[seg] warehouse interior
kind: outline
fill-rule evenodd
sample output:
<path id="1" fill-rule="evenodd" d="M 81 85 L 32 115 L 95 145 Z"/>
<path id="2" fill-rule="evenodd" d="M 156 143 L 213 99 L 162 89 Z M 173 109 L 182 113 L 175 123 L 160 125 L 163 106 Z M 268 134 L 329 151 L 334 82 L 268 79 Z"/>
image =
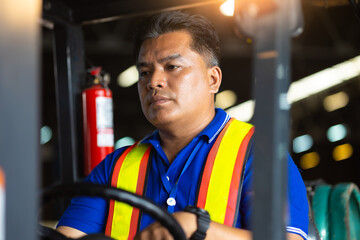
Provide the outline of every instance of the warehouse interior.
<path id="1" fill-rule="evenodd" d="M 124 1 L 107 0 L 100 4 L 105 9 L 97 8 L 96 1 L 90 0 L 73 1 L 69 0 L 45 0 L 41 3 L 39 18 L 35 21 L 38 31 L 37 46 L 39 51 L 38 80 L 39 87 L 36 91 L 40 107 L 34 114 L 39 113 L 38 123 L 34 124 L 29 117 L 29 125 L 37 128 L 11 126 L 5 117 L 0 117 L 0 132 L 5 132 L 4 138 L 0 138 L 1 151 L 7 152 L 0 164 L 4 166 L 8 189 L 13 187 L 16 174 L 10 168 L 12 159 L 6 156 L 15 156 L 13 150 L 19 146 L 32 147 L 39 143 L 26 137 L 27 132 L 7 135 L 13 129 L 18 130 L 24 128 L 36 136 L 40 142 L 35 167 L 30 160 L 20 171 L 38 176 L 27 183 L 29 192 L 35 187 L 42 190 L 64 181 L 72 182 L 84 179 L 84 171 L 80 101 L 73 105 L 66 102 L 72 96 L 63 96 L 64 102 L 58 97 L 61 92 L 57 83 L 61 64 L 59 54 L 54 53 L 67 35 L 74 33 L 75 44 L 80 40 L 81 50 L 74 53 L 84 57 L 81 74 L 82 83 L 76 86 L 78 92 L 87 88 L 87 70 L 99 66 L 111 77 L 109 88 L 112 92 L 113 104 L 114 143 L 115 149 L 138 140 L 154 130 L 142 113 L 137 91 L 136 76 L 134 79 L 133 34 L 134 29 L 144 15 L 154 12 L 149 10 L 139 13 L 134 10 L 137 4 Z M 319 182 L 334 185 L 341 183 L 353 183 L 360 187 L 360 128 L 358 123 L 360 119 L 360 5 L 358 0 L 300 0 L 303 17 L 303 27 L 301 33 L 291 38 L 290 59 L 290 81 L 288 97 L 290 118 L 289 125 L 288 151 L 299 169 L 304 180 L 310 186 Z M 255 103 L 254 82 L 255 43 L 252 36 L 247 36 L 239 27 L 234 16 L 227 16 L 219 10 L 226 1 L 192 1 L 208 3 L 198 4 L 183 0 L 186 4 L 181 9 L 203 15 L 211 21 L 219 34 L 222 46 L 222 56 L 220 65 L 223 72 L 223 81 L 219 92 L 216 97 L 217 106 L 225 109 L 231 116 L 253 124 Z M 25 100 L 10 102 L 7 98 L 7 82 L 0 82 L 0 110 L 8 110 L 7 104 L 20 112 L 28 110 Z M 74 129 L 72 124 L 68 129 L 63 127 L 62 103 L 76 107 L 77 132 L 70 136 L 69 132 Z M 40 218 L 51 224 L 56 222 L 66 204 L 61 202 L 43 210 Z M 0 77 L 10 76 L 11 72 L 4 71 L 11 63 L 5 56 L 11 49 L 7 50 L 8 39 L 4 33 L 0 38 L 0 50 L 4 64 L 0 68 Z M 32 209 L 36 192 L 28 194 L 31 213 L 37 215 L 39 211 Z M 114 3 L 121 15 L 105 17 Z M 7 139 L 18 139 L 23 136 L 20 141 L 12 141 L 14 148 L 8 148 Z M 3 21 L 0 30 L 6 33 L 7 22 Z M 10 190 L 8 196 L 19 196 L 17 192 Z M 10 237 L 16 231 L 14 227 L 9 227 Z M 123 82 L 124 76 L 128 79 L 133 79 L 132 83 Z M 66 164 L 61 160 L 71 155 Z M 14 126 L 22 116 L 18 113 Z M 67 136 L 70 140 L 68 145 L 64 144 Z M 141 7 L 145 9 L 152 4 L 148 3 Z M 71 15 L 63 9 L 72 9 Z M 77 91 L 75 98 L 80 100 L 80 95 Z M 13 226 L 13 217 L 7 224 Z M 71 28 L 57 28 L 57 26 L 66 26 Z M 20 93 L 13 96 L 28 96 Z M 26 155 L 19 150 L 19 156 Z M 24 64 L 20 61 L 15 64 Z M 155 1 L 161 3 L 166 1 Z"/>
<path id="2" fill-rule="evenodd" d="M 358 124 L 360 116 L 358 109 L 360 85 L 358 75 L 346 81 L 313 94 L 292 104 L 291 111 L 291 137 L 289 151 L 300 169 L 305 180 L 309 181 L 321 178 L 331 184 L 346 181 L 360 183 L 360 176 L 357 171 L 360 167 L 359 157 L 360 131 Z M 291 81 L 294 82 L 357 57 L 360 53 L 360 22 L 355 12 L 347 1 L 338 4 L 328 5 L 312 1 L 302 1 L 302 5 L 304 17 L 304 28 L 302 33 L 291 40 Z M 128 87 L 120 87 L 118 77 L 125 70 L 134 65 L 132 53 L 132 34 L 137 23 L 141 17 L 134 16 L 96 24 L 87 24 L 83 25 L 85 53 L 87 68 L 94 66 L 102 66 L 104 71 L 108 72 L 111 77 L 110 88 L 113 92 L 114 110 L 114 124 L 115 142 L 126 137 L 138 140 L 147 133 L 151 133 L 153 129 L 142 114 L 135 83 Z M 252 39 L 245 36 L 237 29 L 234 17 L 224 15 L 219 11 L 220 3 L 207 6 L 193 7 L 186 10 L 201 14 L 210 19 L 219 32 L 222 45 L 222 52 L 221 67 L 223 71 L 223 80 L 220 91 L 230 90 L 236 95 L 229 106 L 225 105 L 225 109 L 230 109 L 253 98 L 252 85 L 252 72 L 253 46 Z M 42 87 L 43 91 L 42 96 L 43 101 L 42 112 L 42 127 L 47 126 L 43 132 L 47 137 L 45 130 L 51 129 L 52 137 L 41 145 L 41 153 L 44 169 L 43 181 L 44 186 L 49 185 L 59 180 L 59 176 L 56 159 L 57 154 L 57 128 L 55 86 L 53 62 L 53 36 L 51 28 L 43 23 L 42 32 Z M 334 148 L 344 144 L 350 144 L 352 151 L 341 160 L 335 160 L 333 154 Z M 330 95 L 341 99 L 345 98 L 345 103 L 337 109 L 325 109 L 324 101 Z M 327 136 L 329 128 L 339 124 L 341 129 L 345 129 L 346 133 L 340 140 L 330 140 Z M 298 149 L 292 144 L 307 140 L 308 149 Z M 306 136 L 301 139 L 294 140 L 302 136 Z M 80 177 L 83 172 L 79 171 Z"/>

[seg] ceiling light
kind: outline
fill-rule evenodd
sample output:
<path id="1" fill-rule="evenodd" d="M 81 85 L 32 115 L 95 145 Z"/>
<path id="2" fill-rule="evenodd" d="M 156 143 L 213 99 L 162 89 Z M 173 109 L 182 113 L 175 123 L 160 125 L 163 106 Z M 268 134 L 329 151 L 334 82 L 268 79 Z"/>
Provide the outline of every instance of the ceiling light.
<path id="1" fill-rule="evenodd" d="M 333 157 L 335 161 L 339 161 L 347 159 L 351 157 L 353 153 L 353 149 L 351 145 L 347 143 L 348 144 L 343 144 L 338 146 L 334 148 L 333 153 Z"/>
<path id="2" fill-rule="evenodd" d="M 52 139 L 52 134 L 53 136 L 51 128 L 48 126 L 43 126 L 40 130 L 40 142 L 42 145 L 47 143 L 48 142 Z"/>
<path id="3" fill-rule="evenodd" d="M 327 137 L 330 142 L 335 142 L 341 140 L 345 138 L 347 134 L 347 130 L 345 126 L 342 124 L 338 124 L 331 127 L 327 130 Z"/>
<path id="4" fill-rule="evenodd" d="M 136 83 L 138 80 L 139 74 L 138 76 L 138 71 L 135 65 L 133 65 L 118 75 L 117 82 L 120 87 L 129 87 Z"/>
<path id="5" fill-rule="evenodd" d="M 326 111 L 330 112 L 344 107 L 348 104 L 349 100 L 348 94 L 347 94 L 344 92 L 340 92 L 332 95 L 330 95 L 324 98 L 323 105 Z"/>
<path id="6" fill-rule="evenodd" d="M 294 82 L 290 86 L 287 96 L 288 103 L 291 104 L 301 100 L 344 82 L 349 80 L 360 75 L 360 56 L 356 57 L 344 62 L 314 74 Z M 245 102 L 231 108 L 226 111 L 231 115 L 242 121 L 249 121 L 253 117 L 255 105 L 253 99 Z M 247 113 L 243 113 L 244 109 L 247 109 L 251 112 Z M 236 117 L 235 116 L 241 117 L 241 119 Z M 241 120 L 243 119 L 249 119 L 247 120 Z"/>
<path id="7" fill-rule="evenodd" d="M 291 84 L 288 93 L 288 99 L 289 103 L 293 103 L 330 88 L 334 86 L 338 85 L 345 81 L 349 80 L 355 77 L 360 75 L 360 56 L 358 56 L 349 60 L 306 77 Z"/>
<path id="8" fill-rule="evenodd" d="M 293 140 L 293 151 L 296 153 L 298 153 L 306 151 L 310 149 L 313 145 L 313 140 L 311 136 L 307 134 L 305 135 L 304 135 L 297 137 Z"/>
<path id="9" fill-rule="evenodd" d="M 234 14 L 235 4 L 235 0 L 227 0 L 227 1 L 223 3 L 220 7 L 220 11 L 223 15 L 228 16 L 233 16 Z"/>
<path id="10" fill-rule="evenodd" d="M 320 157 L 318 153 L 316 152 L 312 152 L 310 153 L 304 154 L 300 159 L 300 164 L 301 168 L 305 170 L 308 169 L 316 167 L 319 163 L 320 161 Z"/>
<path id="11" fill-rule="evenodd" d="M 234 105 L 236 103 L 237 99 L 236 93 L 233 91 L 229 90 L 225 90 L 217 94 L 216 97 L 215 106 L 219 108 L 225 109 L 230 107 Z"/>

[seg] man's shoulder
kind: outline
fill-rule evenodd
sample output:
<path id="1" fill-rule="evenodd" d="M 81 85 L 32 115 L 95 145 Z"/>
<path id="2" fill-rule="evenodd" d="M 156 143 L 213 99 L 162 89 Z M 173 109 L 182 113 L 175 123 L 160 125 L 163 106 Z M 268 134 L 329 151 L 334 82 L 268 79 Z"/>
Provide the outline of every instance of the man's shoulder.
<path id="1" fill-rule="evenodd" d="M 116 158 L 117 157 L 127 150 L 128 148 L 132 146 L 133 145 L 126 145 L 128 146 L 124 146 L 117 149 L 113 152 L 113 154 L 112 158 Z"/>
<path id="2" fill-rule="evenodd" d="M 94 182 L 102 184 L 106 184 L 109 180 L 114 164 L 119 158 L 130 146 L 125 146 L 115 150 L 115 151 L 107 155 L 104 160 L 99 163 L 86 178 L 86 181 Z"/>
<path id="3" fill-rule="evenodd" d="M 254 125 L 250 123 L 241 121 L 235 118 L 232 117 L 230 118 L 234 120 L 232 121 L 238 122 L 236 123 L 241 124 L 247 126 L 253 126 L 254 128 Z"/>
<path id="4" fill-rule="evenodd" d="M 255 127 L 252 124 L 245 122 L 240 121 L 234 118 L 231 118 L 228 123 L 227 125 L 230 125 L 225 129 L 232 129 L 230 130 L 235 132 L 233 133 L 240 134 L 252 133 L 255 131 Z"/>
<path id="5" fill-rule="evenodd" d="M 140 150 L 140 152 L 145 152 L 145 150 L 152 146 L 151 143 L 147 142 L 145 142 L 139 141 L 141 142 L 137 142 L 132 145 L 125 146 L 120 148 L 116 150 L 111 154 L 110 161 L 110 165 L 113 166 L 123 154 L 127 154 L 132 151 L 135 150 Z"/>
<path id="6" fill-rule="evenodd" d="M 121 155 L 128 149 L 133 146 L 131 145 L 126 145 L 128 146 L 124 146 L 117 149 L 111 154 L 111 165 L 118 160 Z"/>

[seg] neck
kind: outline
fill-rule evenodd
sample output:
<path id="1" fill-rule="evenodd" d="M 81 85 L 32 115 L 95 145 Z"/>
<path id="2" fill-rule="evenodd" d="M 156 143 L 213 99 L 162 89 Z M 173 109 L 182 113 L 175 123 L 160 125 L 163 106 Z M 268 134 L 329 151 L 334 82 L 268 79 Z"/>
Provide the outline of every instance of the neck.
<path id="1" fill-rule="evenodd" d="M 172 163 L 178 153 L 188 144 L 213 120 L 215 114 L 215 110 L 213 113 L 208 115 L 204 120 L 204 118 L 200 119 L 197 123 L 193 122 L 192 124 L 174 124 L 165 128 L 158 128 L 159 130 L 160 142 L 163 149 L 167 157 L 170 164 Z"/>

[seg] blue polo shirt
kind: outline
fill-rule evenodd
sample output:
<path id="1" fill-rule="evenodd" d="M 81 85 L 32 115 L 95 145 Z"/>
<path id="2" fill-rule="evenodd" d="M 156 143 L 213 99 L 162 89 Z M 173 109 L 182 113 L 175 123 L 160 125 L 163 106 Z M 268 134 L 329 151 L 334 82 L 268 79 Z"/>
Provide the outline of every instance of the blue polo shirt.
<path id="1" fill-rule="evenodd" d="M 165 208 L 171 213 L 181 210 L 189 205 L 194 205 L 201 171 L 206 160 L 209 152 L 219 134 L 230 118 L 228 114 L 221 109 L 216 109 L 216 115 L 210 124 L 176 155 L 174 161 L 170 164 L 166 155 L 160 145 L 160 140 L 158 131 L 145 138 L 142 142 L 149 143 L 153 146 L 153 150 L 151 154 L 151 166 L 145 196 Z M 58 226 L 69 226 L 87 233 L 97 233 L 105 231 L 105 227 L 108 208 L 108 204 L 106 200 L 100 198 L 86 197 L 74 198 L 60 220 Z M 288 195 L 289 205 L 289 218 L 287 231 L 301 235 L 305 239 L 307 239 L 308 226 L 308 206 L 305 187 L 297 168 L 289 155 L 288 159 L 289 187 Z M 251 185 L 253 153 L 251 153 L 246 165 L 239 212 L 236 227 L 246 229 L 250 229 L 251 204 L 253 193 Z M 127 147 L 123 147 L 108 155 L 92 172 L 86 179 L 86 181 L 102 184 L 109 184 L 111 171 L 114 161 Z M 144 214 L 141 220 L 140 227 L 140 231 L 154 221 L 149 215 Z M 175 206 L 168 206 L 167 201 L 169 197 L 174 198 L 176 202 Z"/>

